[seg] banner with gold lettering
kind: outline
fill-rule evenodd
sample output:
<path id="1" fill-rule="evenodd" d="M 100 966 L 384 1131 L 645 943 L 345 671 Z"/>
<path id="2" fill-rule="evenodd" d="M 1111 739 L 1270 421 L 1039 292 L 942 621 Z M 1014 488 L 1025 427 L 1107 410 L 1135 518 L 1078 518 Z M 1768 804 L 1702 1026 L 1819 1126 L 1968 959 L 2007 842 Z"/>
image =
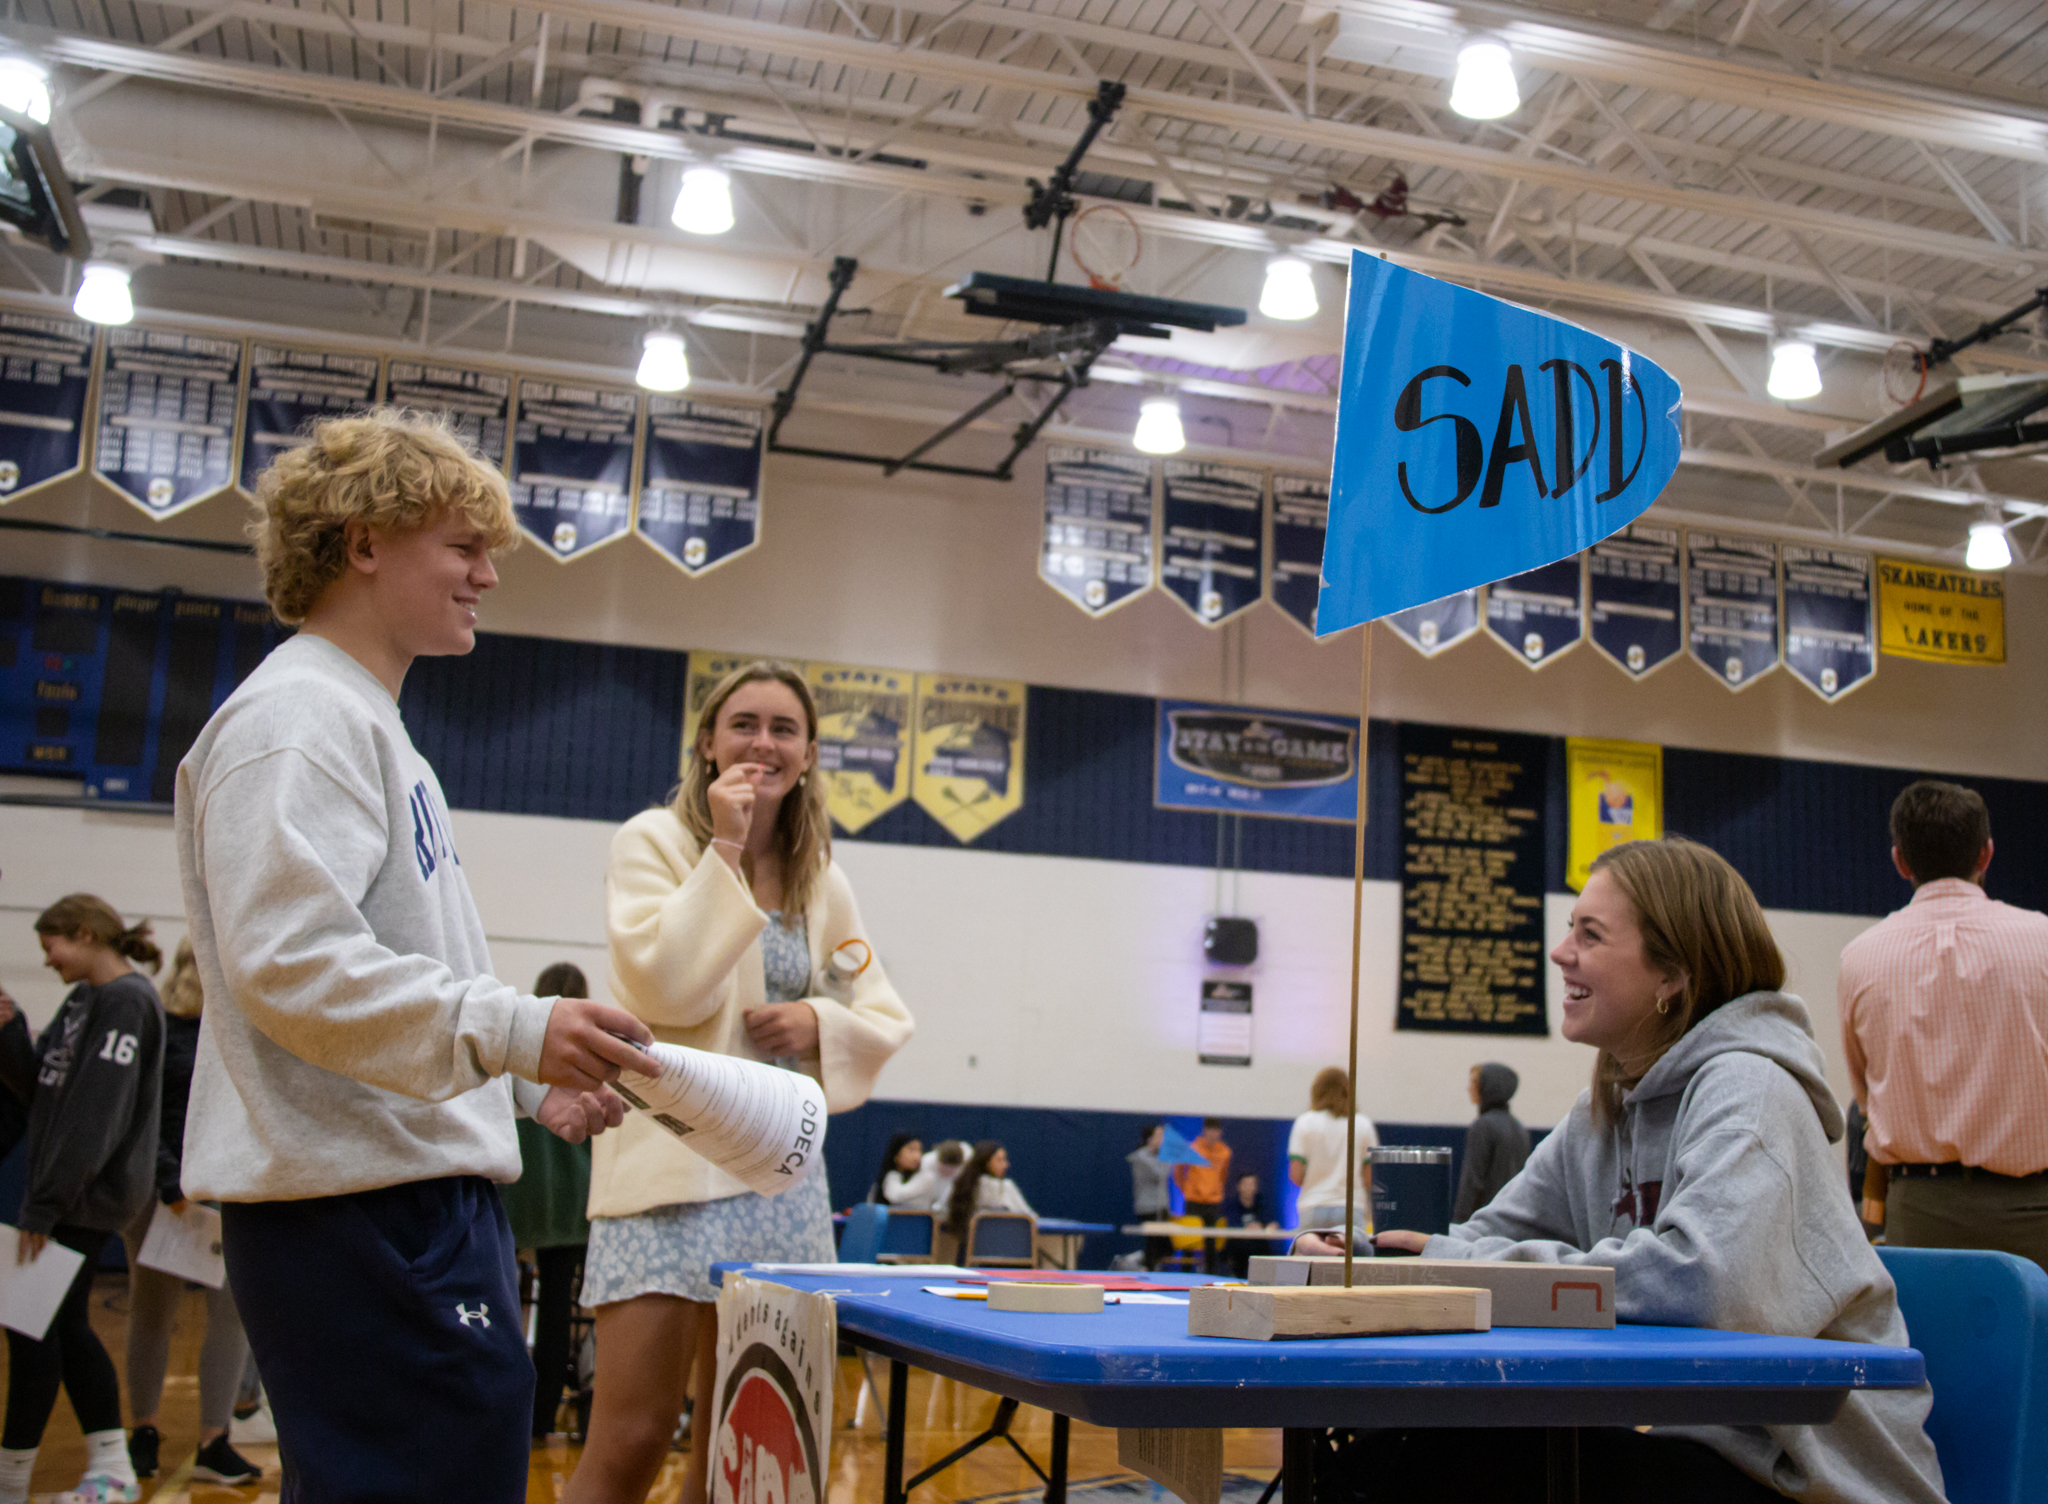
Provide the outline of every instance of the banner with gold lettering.
<path id="1" fill-rule="evenodd" d="M 912 795 L 916 803 L 964 844 L 971 841 L 1022 806 L 1024 798 L 1027 687 L 1021 682 L 939 674 L 920 674 L 916 682 Z"/>
<path id="2" fill-rule="evenodd" d="M 808 663 L 804 670 L 818 707 L 818 772 L 827 779 L 828 799 L 832 820 L 847 833 L 856 833 L 909 797 L 911 757 L 910 738 L 914 675 L 897 670 L 849 665 Z"/>
<path id="3" fill-rule="evenodd" d="M 1569 819 L 1567 882 L 1575 892 L 1583 889 L 1595 860 L 1604 852 L 1634 839 L 1657 839 L 1662 833 L 1662 750 L 1660 745 L 1622 741 L 1567 738 L 1566 785 Z"/>
<path id="4" fill-rule="evenodd" d="M 1945 663 L 1998 664 L 2005 663 L 2003 583 L 1997 574 L 1881 557 L 1877 562 L 1879 584 L 1880 647 L 1885 655 Z"/>

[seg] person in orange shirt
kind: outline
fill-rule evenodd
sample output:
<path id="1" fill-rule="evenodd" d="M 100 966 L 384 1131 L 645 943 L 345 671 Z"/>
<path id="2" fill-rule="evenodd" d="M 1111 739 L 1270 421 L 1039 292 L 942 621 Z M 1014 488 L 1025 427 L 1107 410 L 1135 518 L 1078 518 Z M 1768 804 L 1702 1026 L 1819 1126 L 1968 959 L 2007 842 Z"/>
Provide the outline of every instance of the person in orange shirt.
<path id="1" fill-rule="evenodd" d="M 1199 1217 L 1205 1226 L 1223 1226 L 1226 1222 L 1224 1199 L 1232 1151 L 1223 1138 L 1221 1121 L 1205 1117 L 1200 1135 L 1191 1145 L 1207 1161 L 1206 1165 L 1177 1164 L 1173 1168 L 1174 1179 L 1182 1194 L 1185 1214 Z M 1204 1244 L 1204 1271 L 1210 1273 L 1222 1272 L 1218 1244 L 1209 1239 Z"/>

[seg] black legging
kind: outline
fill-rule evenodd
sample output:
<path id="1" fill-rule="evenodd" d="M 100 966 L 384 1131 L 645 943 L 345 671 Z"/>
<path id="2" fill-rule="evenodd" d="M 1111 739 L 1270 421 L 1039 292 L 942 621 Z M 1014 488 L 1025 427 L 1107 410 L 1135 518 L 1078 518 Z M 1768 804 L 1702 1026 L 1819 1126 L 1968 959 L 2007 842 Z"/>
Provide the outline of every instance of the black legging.
<path id="1" fill-rule="evenodd" d="M 570 1359 L 570 1324 L 577 1273 L 585 1251 L 581 1244 L 535 1249 L 538 1274 L 535 1296 L 535 1335 L 533 1351 L 536 1379 L 532 1433 L 537 1439 L 551 1433 L 568 1376 Z"/>
<path id="2" fill-rule="evenodd" d="M 62 1383 L 83 1434 L 121 1429 L 120 1397 L 115 1366 L 89 1323 L 90 1300 L 98 1253 L 110 1237 L 110 1232 L 60 1225 L 50 1234 L 53 1241 L 84 1255 L 85 1261 L 64 1298 L 43 1341 L 36 1341 L 8 1329 L 9 1374 L 4 1433 L 0 1433 L 0 1446 L 10 1450 L 37 1448 Z"/>

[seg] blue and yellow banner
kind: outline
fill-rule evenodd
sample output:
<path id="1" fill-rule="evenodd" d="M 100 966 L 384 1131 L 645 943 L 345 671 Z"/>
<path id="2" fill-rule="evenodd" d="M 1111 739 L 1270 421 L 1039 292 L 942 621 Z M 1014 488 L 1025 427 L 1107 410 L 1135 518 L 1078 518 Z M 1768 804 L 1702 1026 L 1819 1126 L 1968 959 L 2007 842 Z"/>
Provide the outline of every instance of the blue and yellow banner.
<path id="1" fill-rule="evenodd" d="M 1163 808 L 1349 822 L 1357 820 L 1357 759 L 1360 739 L 1357 719 L 1251 709 L 1244 706 L 1161 700 L 1158 709 L 1155 804 Z"/>
<path id="2" fill-rule="evenodd" d="M 2002 664 L 2005 660 L 2003 582 L 1997 574 L 1881 557 L 1877 562 L 1879 585 L 1880 648 L 1885 655 L 1945 663 Z"/>
<path id="3" fill-rule="evenodd" d="M 1660 838 L 1662 831 L 1662 750 L 1660 745 L 1622 741 L 1567 738 L 1566 771 L 1569 837 L 1566 881 L 1575 892 L 1583 889 L 1595 860 L 1606 851 L 1632 840 Z"/>
<path id="4" fill-rule="evenodd" d="M 915 677 L 904 671 L 842 664 L 807 663 L 804 668 L 818 711 L 818 773 L 827 779 L 828 802 L 833 822 L 851 835 L 908 798 L 911 784 L 911 722 Z"/>
<path id="5" fill-rule="evenodd" d="M 915 802 L 962 843 L 970 842 L 1022 806 L 1024 800 L 1027 688 L 1022 682 L 943 674 L 918 675 L 913 746 L 912 795 Z"/>

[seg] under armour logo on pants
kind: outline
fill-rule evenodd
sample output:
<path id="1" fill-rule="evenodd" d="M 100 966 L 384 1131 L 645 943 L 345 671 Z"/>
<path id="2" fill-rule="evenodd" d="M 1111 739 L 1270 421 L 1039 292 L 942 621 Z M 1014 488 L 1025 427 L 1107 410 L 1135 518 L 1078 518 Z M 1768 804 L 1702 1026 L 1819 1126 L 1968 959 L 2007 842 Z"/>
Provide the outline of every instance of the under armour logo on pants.
<path id="1" fill-rule="evenodd" d="M 479 1309 L 475 1312 L 469 1312 L 459 1301 L 455 1308 L 461 1323 L 466 1329 L 473 1320 L 480 1323 L 487 1330 L 491 1325 L 488 1315 L 488 1303 L 479 1302 Z"/>

